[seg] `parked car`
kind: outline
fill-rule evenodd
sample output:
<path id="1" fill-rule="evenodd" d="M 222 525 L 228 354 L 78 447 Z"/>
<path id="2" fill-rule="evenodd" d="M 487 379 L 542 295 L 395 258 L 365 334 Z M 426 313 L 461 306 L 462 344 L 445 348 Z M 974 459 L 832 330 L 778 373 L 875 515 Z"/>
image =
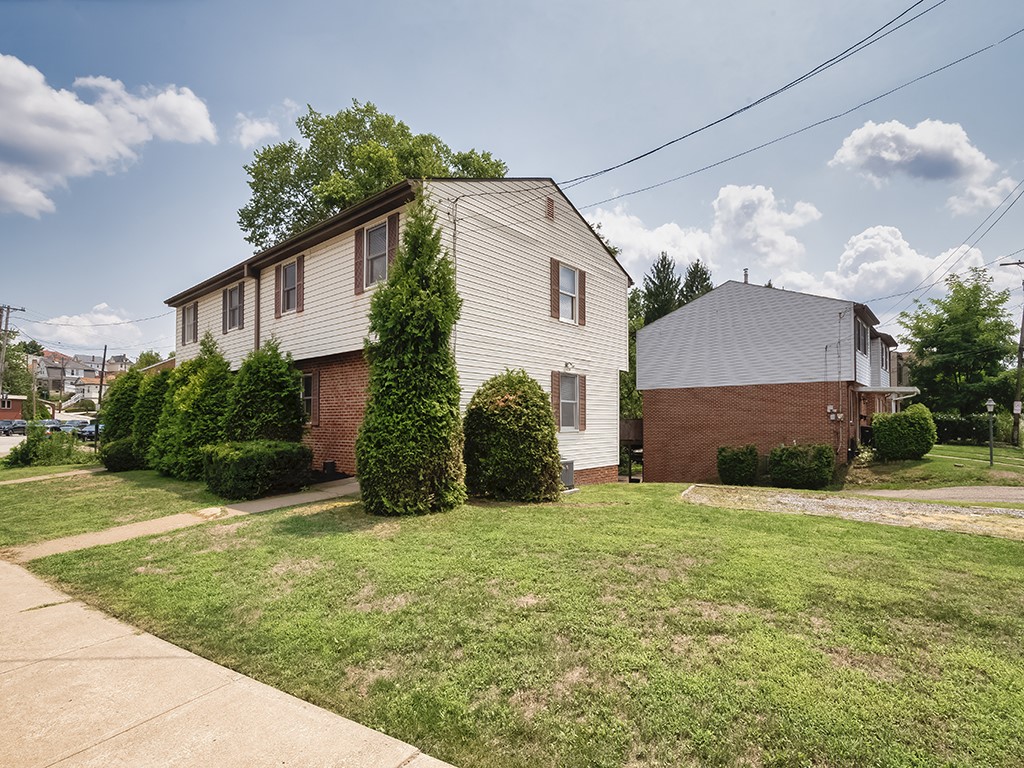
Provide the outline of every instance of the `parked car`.
<path id="1" fill-rule="evenodd" d="M 10 430 L 10 434 L 26 435 L 27 431 L 27 421 L 20 419 L 12 420 Z"/>
<path id="2" fill-rule="evenodd" d="M 80 428 L 77 432 L 79 438 L 85 441 L 94 440 L 96 437 L 96 424 L 88 424 Z M 100 435 L 104 431 L 104 427 L 101 423 L 99 427 Z"/>
<path id="3" fill-rule="evenodd" d="M 0 421 L 0 435 L 5 436 L 11 435 L 11 428 L 13 425 L 13 420 L 5 419 Z"/>
<path id="4" fill-rule="evenodd" d="M 89 420 L 68 420 L 63 422 L 61 427 L 61 431 L 67 433 L 76 433 L 84 427 L 89 425 Z"/>
<path id="5" fill-rule="evenodd" d="M 60 432 L 62 427 L 62 422 L 55 419 L 45 419 L 38 422 L 41 426 L 45 427 L 48 433 Z"/>

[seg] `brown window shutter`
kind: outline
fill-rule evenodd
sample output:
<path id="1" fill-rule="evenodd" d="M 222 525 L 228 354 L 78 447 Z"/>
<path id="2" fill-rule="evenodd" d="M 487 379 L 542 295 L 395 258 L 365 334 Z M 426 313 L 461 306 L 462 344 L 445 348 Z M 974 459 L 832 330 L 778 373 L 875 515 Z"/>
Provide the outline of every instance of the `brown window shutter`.
<path id="1" fill-rule="evenodd" d="M 559 302 L 559 262 L 554 259 L 550 259 L 550 313 L 552 317 L 557 319 L 560 315 Z"/>
<path id="2" fill-rule="evenodd" d="M 197 342 L 199 337 L 198 330 L 198 301 L 193 303 L 193 316 L 195 321 L 194 325 L 193 332 L 192 342 Z"/>
<path id="3" fill-rule="evenodd" d="M 304 309 L 304 255 L 299 255 L 296 260 L 296 312 L 302 312 Z"/>
<path id="4" fill-rule="evenodd" d="M 239 283 L 238 289 L 239 291 L 239 322 L 238 329 L 244 329 L 244 307 L 245 285 L 244 281 Z"/>
<path id="5" fill-rule="evenodd" d="M 578 318 L 578 325 L 582 326 L 586 325 L 586 272 L 581 269 L 578 273 L 578 310 L 577 314 Z"/>
<path id="6" fill-rule="evenodd" d="M 560 429 L 560 371 L 552 371 L 551 376 L 551 396 L 552 406 L 556 427 Z"/>
<path id="7" fill-rule="evenodd" d="M 281 290 L 282 288 L 282 269 L 281 265 L 276 265 L 275 270 L 274 295 L 274 314 L 275 318 L 280 318 L 282 314 L 281 308 L 282 304 Z"/>
<path id="8" fill-rule="evenodd" d="M 360 228 L 355 231 L 354 254 L 355 294 L 363 294 L 365 289 L 364 280 L 364 229 Z"/>
<path id="9" fill-rule="evenodd" d="M 187 343 L 186 332 L 186 320 L 187 314 L 189 310 L 188 305 L 181 307 L 181 340 L 182 344 Z"/>
<path id="10" fill-rule="evenodd" d="M 547 197 L 546 202 L 546 217 L 553 220 L 555 216 L 555 210 L 554 199 L 550 197 Z"/>
<path id="11" fill-rule="evenodd" d="M 226 334 L 228 330 L 228 289 L 224 289 L 222 292 L 222 334 Z"/>
<path id="12" fill-rule="evenodd" d="M 311 394 L 311 410 L 310 421 L 312 426 L 319 426 L 320 420 L 320 372 L 319 369 L 312 371 Z"/>
<path id="13" fill-rule="evenodd" d="M 578 429 L 582 432 L 586 430 L 586 376 L 578 375 L 578 399 L 579 421 Z"/>
<path id="14" fill-rule="evenodd" d="M 397 251 L 399 240 L 399 215 L 397 212 L 388 216 L 387 223 L 387 261 L 389 270 L 394 261 Z"/>

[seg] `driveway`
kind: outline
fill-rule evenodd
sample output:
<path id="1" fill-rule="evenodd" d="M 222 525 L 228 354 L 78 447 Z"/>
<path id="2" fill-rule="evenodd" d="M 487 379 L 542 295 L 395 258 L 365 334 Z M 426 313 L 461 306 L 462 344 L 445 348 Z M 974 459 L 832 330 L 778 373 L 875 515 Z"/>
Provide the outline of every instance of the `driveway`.
<path id="1" fill-rule="evenodd" d="M 4 436 L 0 435 L 0 457 L 5 456 L 17 445 L 25 439 L 25 436 L 20 435 Z"/>
<path id="2" fill-rule="evenodd" d="M 683 500 L 690 503 L 723 508 L 828 516 L 873 523 L 987 535 L 1024 541 L 1024 510 L 994 507 L 954 506 L 904 497 L 894 498 L 866 498 L 860 494 L 880 495 L 885 491 L 864 491 L 852 496 L 829 493 L 797 492 L 771 488 L 706 485 L 692 485 L 682 494 Z M 959 488 L 930 489 L 926 491 L 898 491 L 894 493 L 937 493 L 943 501 L 971 501 L 975 503 L 1011 503 L 1004 499 L 996 499 L 997 493 L 1017 494 L 1010 501 L 1024 503 L 1024 489 L 997 487 L 988 494 L 981 487 L 977 489 Z M 966 494 L 974 494 L 974 498 L 966 498 Z"/>
<path id="3" fill-rule="evenodd" d="M 853 492 L 861 495 L 899 499 L 933 501 L 948 501 L 989 504 L 1024 504 L 1024 487 L 1010 486 L 961 486 L 957 487 L 903 490 L 869 490 Z"/>

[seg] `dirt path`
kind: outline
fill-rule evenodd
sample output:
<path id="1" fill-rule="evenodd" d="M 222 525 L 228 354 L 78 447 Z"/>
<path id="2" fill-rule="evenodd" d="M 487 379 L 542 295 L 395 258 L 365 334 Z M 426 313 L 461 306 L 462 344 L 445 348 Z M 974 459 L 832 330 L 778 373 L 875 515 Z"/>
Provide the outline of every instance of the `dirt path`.
<path id="1" fill-rule="evenodd" d="M 906 497 L 892 500 L 850 497 L 824 493 L 799 493 L 776 489 L 726 486 L 694 485 L 683 492 L 683 499 L 689 503 L 728 508 L 838 517 L 858 521 L 987 535 L 1024 541 L 1024 510 L 1003 508 L 951 506 L 921 501 L 910 501 Z M 990 498 L 957 498 L 951 491 L 974 491 L 966 488 L 947 489 L 923 491 L 898 491 L 893 493 L 919 493 L 941 492 L 943 500 L 994 501 Z M 998 488 L 999 491 L 1024 491 L 1019 488 Z M 885 492 L 871 491 L 872 496 Z M 1014 501 L 1024 501 L 1019 495 Z"/>

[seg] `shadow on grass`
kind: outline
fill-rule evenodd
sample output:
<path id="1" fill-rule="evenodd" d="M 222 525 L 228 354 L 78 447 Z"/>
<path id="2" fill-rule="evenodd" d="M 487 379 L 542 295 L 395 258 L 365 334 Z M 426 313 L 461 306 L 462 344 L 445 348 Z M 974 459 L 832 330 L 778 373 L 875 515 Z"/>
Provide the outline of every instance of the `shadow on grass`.
<path id="1" fill-rule="evenodd" d="M 380 517 L 373 516 L 367 513 L 362 501 L 343 501 L 330 503 L 318 511 L 306 514 L 287 515 L 273 525 L 275 532 L 290 536 L 317 537 L 335 534 L 367 532 L 383 526 L 394 525 L 398 518 Z"/>

